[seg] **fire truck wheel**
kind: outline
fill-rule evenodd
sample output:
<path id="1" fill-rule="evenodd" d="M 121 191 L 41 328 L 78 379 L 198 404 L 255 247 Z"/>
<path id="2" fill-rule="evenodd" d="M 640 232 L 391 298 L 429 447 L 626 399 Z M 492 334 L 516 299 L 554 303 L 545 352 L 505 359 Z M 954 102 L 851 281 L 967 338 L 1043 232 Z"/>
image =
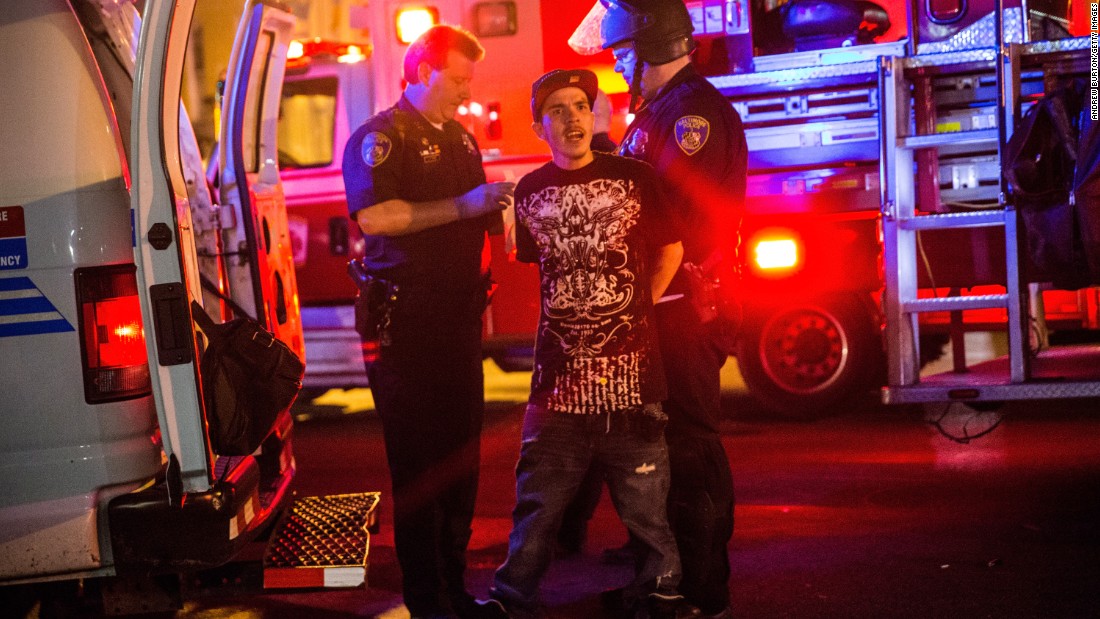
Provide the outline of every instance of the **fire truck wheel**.
<path id="1" fill-rule="evenodd" d="M 788 419 L 807 420 L 822 418 L 839 412 L 837 405 L 869 388 L 872 379 L 883 364 L 883 352 L 872 309 L 858 298 L 842 297 L 771 308 L 757 312 L 747 320 L 739 343 L 738 362 L 742 376 L 754 398 L 769 412 Z"/>

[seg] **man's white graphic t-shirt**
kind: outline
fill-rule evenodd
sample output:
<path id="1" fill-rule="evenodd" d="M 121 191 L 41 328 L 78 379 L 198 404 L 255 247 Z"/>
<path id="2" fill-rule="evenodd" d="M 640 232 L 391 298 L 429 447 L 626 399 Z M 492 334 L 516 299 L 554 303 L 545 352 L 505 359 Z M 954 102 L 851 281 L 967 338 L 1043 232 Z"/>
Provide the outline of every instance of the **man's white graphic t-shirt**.
<path id="1" fill-rule="evenodd" d="M 530 402 L 556 412 L 591 414 L 625 410 L 664 400 L 666 387 L 657 344 L 649 284 L 648 262 L 656 248 L 679 240 L 678 230 L 664 214 L 653 169 L 643 162 L 595 152 L 595 161 L 578 170 L 563 170 L 551 162 L 522 178 L 516 189 L 517 259 L 538 264 L 541 282 L 541 304 Z"/>

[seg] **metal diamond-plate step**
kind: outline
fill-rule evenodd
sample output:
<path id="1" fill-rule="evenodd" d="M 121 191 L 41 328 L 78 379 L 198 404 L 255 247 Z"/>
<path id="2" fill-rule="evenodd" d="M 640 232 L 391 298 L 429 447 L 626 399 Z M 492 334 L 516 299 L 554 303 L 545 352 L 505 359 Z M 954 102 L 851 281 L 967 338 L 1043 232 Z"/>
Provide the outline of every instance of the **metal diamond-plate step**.
<path id="1" fill-rule="evenodd" d="M 283 516 L 277 532 L 268 545 L 264 560 L 264 588 L 355 587 L 365 583 L 368 563 L 370 529 L 375 528 L 380 492 L 362 493 L 299 498 Z"/>

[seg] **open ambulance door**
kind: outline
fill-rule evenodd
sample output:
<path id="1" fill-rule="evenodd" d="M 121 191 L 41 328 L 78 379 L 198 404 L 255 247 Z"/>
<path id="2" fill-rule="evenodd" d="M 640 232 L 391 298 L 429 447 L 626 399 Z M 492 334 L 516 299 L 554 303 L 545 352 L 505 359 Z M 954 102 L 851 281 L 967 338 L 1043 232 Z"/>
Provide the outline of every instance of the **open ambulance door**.
<path id="1" fill-rule="evenodd" d="M 223 242 L 227 252 L 226 269 L 229 291 L 237 304 L 304 358 L 304 347 L 291 241 L 278 165 L 277 130 L 282 85 L 293 22 L 289 14 L 253 0 L 247 6 L 237 34 L 226 77 L 218 155 L 219 185 Z M 235 256 L 236 248 L 249 248 L 246 254 Z"/>
<path id="2" fill-rule="evenodd" d="M 153 390 L 165 453 L 169 460 L 169 486 L 190 494 L 208 491 L 214 482 L 214 461 L 202 405 L 202 391 L 198 363 L 200 344 L 189 304 L 203 301 L 193 221 L 180 146 L 180 99 L 184 60 L 196 0 L 148 0 L 145 4 L 136 63 L 131 137 L 132 201 L 136 264 Z M 230 298 L 246 309 L 263 308 L 256 318 L 302 353 L 295 283 L 275 160 L 275 124 L 286 53 L 293 18 L 282 10 L 251 0 L 246 5 L 227 75 L 234 94 L 226 99 L 228 123 L 237 129 L 233 150 L 250 154 L 240 165 L 231 162 L 223 169 L 254 171 L 233 176 L 233 191 L 249 200 L 228 201 L 219 220 L 247 231 L 224 249 L 226 266 L 248 275 L 231 277 Z M 285 244 L 286 269 L 278 269 Z M 218 321 L 221 317 L 215 307 L 207 310 Z"/>

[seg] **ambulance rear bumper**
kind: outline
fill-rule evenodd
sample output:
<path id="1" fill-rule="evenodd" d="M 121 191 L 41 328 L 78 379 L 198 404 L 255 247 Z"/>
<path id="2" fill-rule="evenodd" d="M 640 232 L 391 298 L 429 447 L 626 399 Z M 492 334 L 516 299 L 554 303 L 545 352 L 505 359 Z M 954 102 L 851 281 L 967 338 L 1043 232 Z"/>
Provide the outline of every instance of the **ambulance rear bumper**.
<path id="1" fill-rule="evenodd" d="M 273 521 L 290 497 L 289 489 L 295 472 L 288 434 L 281 440 L 272 435 L 257 454 L 233 459 L 233 467 L 206 492 L 185 494 L 180 500 L 173 501 L 166 483 L 162 482 L 145 490 L 120 496 L 110 501 L 107 514 L 116 571 L 121 574 L 187 571 L 210 568 L 226 563 L 239 553 L 267 524 Z"/>

